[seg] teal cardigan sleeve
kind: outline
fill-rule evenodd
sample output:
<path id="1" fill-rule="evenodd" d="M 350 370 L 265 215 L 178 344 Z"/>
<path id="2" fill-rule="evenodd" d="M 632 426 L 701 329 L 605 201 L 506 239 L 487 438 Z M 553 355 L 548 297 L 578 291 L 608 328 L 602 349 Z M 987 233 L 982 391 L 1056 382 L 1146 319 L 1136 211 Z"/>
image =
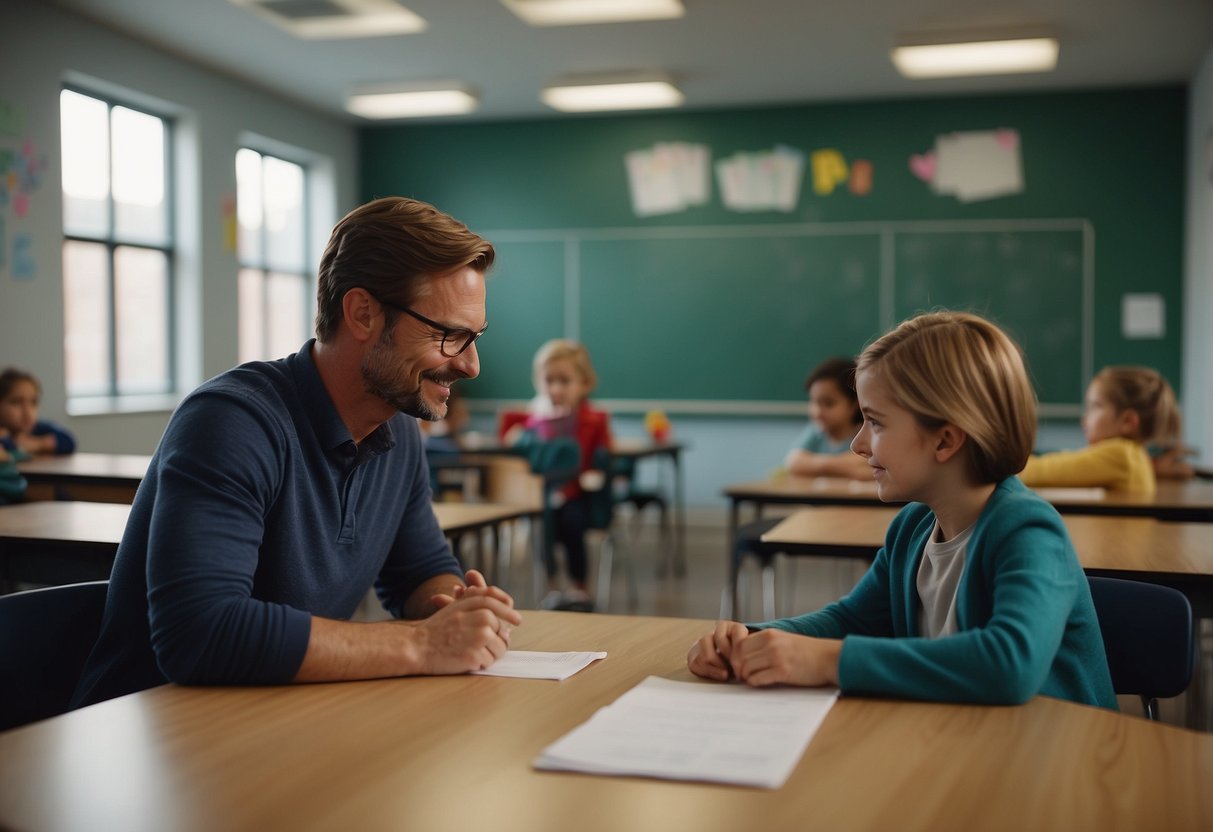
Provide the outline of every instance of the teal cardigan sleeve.
<path id="1" fill-rule="evenodd" d="M 839 668 L 840 686 L 844 692 L 897 696 L 924 700 L 1017 705 L 1040 693 L 1112 708 L 1116 707 L 1088 585 L 1059 516 L 1014 479 L 1002 482 L 973 531 L 957 596 L 957 633 L 933 640 L 918 635 L 917 568 L 935 517 L 922 505 L 907 506 L 895 519 L 875 563 L 850 595 L 818 612 L 765 625 L 807 635 L 844 639 Z"/>

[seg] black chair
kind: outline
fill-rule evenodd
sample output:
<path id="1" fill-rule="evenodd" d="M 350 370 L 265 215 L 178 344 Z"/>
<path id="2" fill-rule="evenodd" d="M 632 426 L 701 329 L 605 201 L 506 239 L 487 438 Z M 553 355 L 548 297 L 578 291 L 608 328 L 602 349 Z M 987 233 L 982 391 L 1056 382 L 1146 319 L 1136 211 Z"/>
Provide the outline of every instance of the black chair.
<path id="1" fill-rule="evenodd" d="M 0 687 L 0 731 L 65 713 L 82 669 L 99 633 L 108 587 L 108 580 L 37 589 L 0 596 L 0 663 L 5 681 Z"/>
<path id="2" fill-rule="evenodd" d="M 1103 638 L 1114 690 L 1117 694 L 1138 695 L 1141 699 L 1148 719 L 1158 720 L 1157 699 L 1177 696 L 1186 690 L 1193 676 L 1195 660 L 1195 642 L 1192 613 L 1188 600 L 1181 592 L 1167 587 L 1134 581 L 1090 576 L 1089 583 Z"/>

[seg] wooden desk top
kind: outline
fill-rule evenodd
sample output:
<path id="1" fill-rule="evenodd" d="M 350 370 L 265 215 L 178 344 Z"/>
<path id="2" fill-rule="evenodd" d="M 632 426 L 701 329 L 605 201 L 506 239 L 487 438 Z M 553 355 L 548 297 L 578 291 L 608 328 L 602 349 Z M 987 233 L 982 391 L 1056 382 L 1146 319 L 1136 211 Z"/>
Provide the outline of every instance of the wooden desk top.
<path id="1" fill-rule="evenodd" d="M 444 533 L 457 534 L 525 517 L 532 517 L 541 514 L 543 510 L 541 505 L 510 505 L 493 503 L 441 502 L 435 502 L 433 506 L 434 512 Z"/>
<path id="2" fill-rule="evenodd" d="M 1084 569 L 1103 572 L 1143 573 L 1160 576 L 1181 576 L 1213 582 L 1213 523 L 1171 523 L 1144 517 L 1068 515 L 1063 517 Z M 898 509 L 883 507 L 822 506 L 800 509 L 762 536 L 763 542 L 790 545 L 808 553 L 828 554 L 835 546 L 843 553 L 872 558 L 884 543 L 885 531 Z"/>
<path id="3" fill-rule="evenodd" d="M 31 540 L 93 544 L 116 547 L 121 539 L 130 511 L 129 505 L 68 501 L 26 503 L 0 507 L 0 540 L 11 541 Z M 542 507 L 525 505 L 516 506 L 487 503 L 434 503 L 434 510 L 444 533 L 458 533 L 540 513 Z"/>
<path id="4" fill-rule="evenodd" d="M 38 457 L 19 463 L 17 467 L 31 484 L 94 484 L 99 483 L 137 487 L 145 475 L 151 460 L 151 456 L 89 453 L 76 453 L 71 455 Z"/>
<path id="5" fill-rule="evenodd" d="M 1022 707 L 955 706 L 844 698 L 835 706 L 786 785 L 778 791 L 533 771 L 530 764 L 539 751 L 650 674 L 690 681 L 684 658 L 688 646 L 711 622 L 528 611 L 513 637 L 516 649 L 608 651 L 607 659 L 562 682 L 463 676 L 263 688 L 157 688 L 0 734 L 0 827 L 20 829 L 226 830 L 305 829 L 629 830 L 802 829 L 1213 829 L 1213 736 L 1042 697 Z"/>
<path id="6" fill-rule="evenodd" d="M 130 505 L 71 501 L 67 502 L 31 502 L 0 507 L 0 541 L 18 542 L 29 541 L 44 541 L 88 545 L 93 544 L 103 548 L 116 549 L 125 528 L 130 509 Z"/>
<path id="7" fill-rule="evenodd" d="M 1161 519 L 1213 522 L 1213 482 L 1192 480 L 1188 481 L 1159 481 L 1156 495 L 1150 496 L 1112 491 L 1097 493 L 1091 489 L 1036 489 L 1040 494 L 1051 502 L 1063 513 L 1081 513 L 1153 517 Z M 765 480 L 740 483 L 726 487 L 722 493 L 734 502 L 749 501 L 762 503 L 882 506 L 873 482 L 824 477 L 812 478 L 783 475 Z"/>

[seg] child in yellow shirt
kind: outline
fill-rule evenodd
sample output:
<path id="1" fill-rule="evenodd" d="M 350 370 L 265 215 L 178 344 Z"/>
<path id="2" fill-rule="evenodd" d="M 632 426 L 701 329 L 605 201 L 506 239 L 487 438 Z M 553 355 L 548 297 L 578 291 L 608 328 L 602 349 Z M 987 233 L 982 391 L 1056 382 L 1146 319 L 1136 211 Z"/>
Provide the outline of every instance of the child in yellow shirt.
<path id="1" fill-rule="evenodd" d="M 1156 492 L 1155 468 L 1145 446 L 1152 442 L 1167 444 L 1179 441 L 1180 416 L 1173 389 L 1160 374 L 1148 367 L 1107 367 L 1095 376 L 1086 393 L 1082 427 L 1089 445 L 1084 449 L 1031 456 L 1020 476 L 1026 485 L 1034 487 L 1072 487 L 1095 486 L 1150 495 Z"/>

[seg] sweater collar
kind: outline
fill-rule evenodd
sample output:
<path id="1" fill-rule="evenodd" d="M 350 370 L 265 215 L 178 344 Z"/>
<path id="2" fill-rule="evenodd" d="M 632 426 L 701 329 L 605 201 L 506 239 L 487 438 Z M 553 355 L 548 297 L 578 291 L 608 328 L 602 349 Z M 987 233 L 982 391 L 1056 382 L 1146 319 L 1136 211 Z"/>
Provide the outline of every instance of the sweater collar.
<path id="1" fill-rule="evenodd" d="M 322 447 L 327 451 L 338 451 L 344 456 L 357 456 L 362 461 L 389 450 L 396 444 L 390 421 L 382 424 L 358 445 L 341 418 L 320 376 L 314 361 L 315 338 L 308 340 L 297 352 L 286 359 L 299 390 L 306 409 L 307 417 Z"/>

